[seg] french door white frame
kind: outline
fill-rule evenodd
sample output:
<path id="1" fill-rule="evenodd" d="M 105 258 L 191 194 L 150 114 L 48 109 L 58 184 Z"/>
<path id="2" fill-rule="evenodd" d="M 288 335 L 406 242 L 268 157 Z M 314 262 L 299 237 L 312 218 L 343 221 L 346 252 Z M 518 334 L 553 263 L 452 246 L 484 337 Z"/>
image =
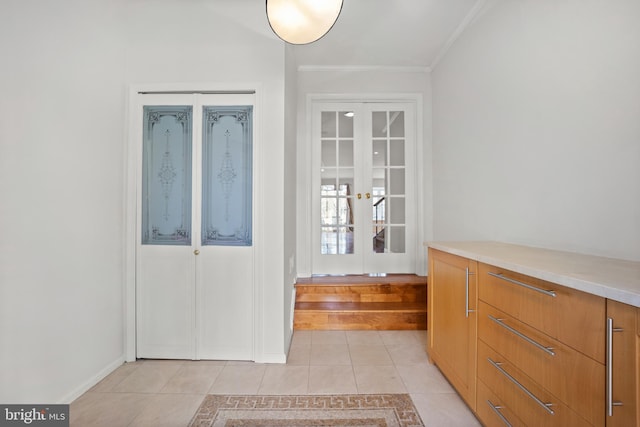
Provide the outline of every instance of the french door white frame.
<path id="1" fill-rule="evenodd" d="M 125 156 L 125 197 L 124 222 L 125 226 L 124 293 L 124 326 L 125 330 L 124 351 L 126 361 L 135 361 L 137 344 L 136 319 L 136 272 L 137 214 L 138 197 L 137 180 L 139 165 L 139 151 L 140 143 L 133 114 L 138 104 L 139 93 L 255 93 L 254 113 L 253 184 L 253 206 L 256 207 L 253 222 L 253 240 L 254 252 L 252 268 L 254 272 L 253 293 L 252 305 L 254 309 L 253 324 L 253 350 L 256 361 L 268 363 L 281 363 L 285 360 L 265 360 L 262 355 L 264 346 L 263 315 L 262 303 L 264 292 L 264 284 L 262 275 L 258 273 L 264 269 L 264 249 L 262 236 L 264 228 L 263 216 L 257 207 L 265 206 L 266 199 L 261 177 L 264 172 L 263 160 L 264 156 L 261 141 L 262 86 L 258 83 L 239 83 L 235 84 L 162 84 L 132 85 L 129 89 L 129 100 L 126 111 L 127 141 Z"/>
<path id="2" fill-rule="evenodd" d="M 311 144 L 314 139 L 312 122 L 315 103 L 408 103 L 414 105 L 415 117 L 415 153 L 416 157 L 415 172 L 415 225 L 416 235 L 414 251 L 415 256 L 414 271 L 407 271 L 407 273 L 425 274 L 426 268 L 426 261 L 422 259 L 425 251 L 424 244 L 424 195 L 425 185 L 424 168 L 422 164 L 424 158 L 423 103 L 422 95 L 417 93 L 403 94 L 352 94 L 308 94 L 306 100 L 306 111 L 304 137 L 304 144 L 299 151 L 298 156 L 299 177 L 298 192 L 298 203 L 299 209 L 297 230 L 298 234 L 298 276 L 302 277 L 309 276 L 313 273 L 313 234 L 316 230 L 313 221 L 313 197 L 315 193 L 312 189 L 313 181 L 313 150 Z"/>

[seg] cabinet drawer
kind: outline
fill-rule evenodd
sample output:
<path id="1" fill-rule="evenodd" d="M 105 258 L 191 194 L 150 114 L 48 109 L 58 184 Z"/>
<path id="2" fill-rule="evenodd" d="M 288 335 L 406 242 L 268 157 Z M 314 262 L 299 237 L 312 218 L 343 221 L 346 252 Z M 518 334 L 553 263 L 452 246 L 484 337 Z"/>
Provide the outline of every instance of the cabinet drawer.
<path id="1" fill-rule="evenodd" d="M 586 420 L 570 409 L 555 396 L 550 393 L 528 377 L 523 372 L 516 368 L 503 357 L 494 351 L 483 342 L 478 341 L 478 377 L 495 395 L 500 402 L 528 424 L 532 426 L 585 427 L 590 425 Z"/>
<path id="2" fill-rule="evenodd" d="M 582 416 L 593 425 L 604 425 L 604 406 L 605 366 L 581 353 L 513 318 L 507 314 L 483 302 L 479 303 L 478 337 L 502 357 Z"/>
<path id="3" fill-rule="evenodd" d="M 603 364 L 605 363 L 605 316 L 606 306 L 605 299 L 600 297 L 534 278 L 485 264 L 479 264 L 479 299 L 499 309 L 517 319 L 564 343 Z"/>
<path id="4" fill-rule="evenodd" d="M 517 427 L 526 426 L 500 399 L 492 393 L 486 385 L 482 381 L 478 381 L 477 386 L 477 415 L 485 427 L 503 427 L 508 426 Z"/>

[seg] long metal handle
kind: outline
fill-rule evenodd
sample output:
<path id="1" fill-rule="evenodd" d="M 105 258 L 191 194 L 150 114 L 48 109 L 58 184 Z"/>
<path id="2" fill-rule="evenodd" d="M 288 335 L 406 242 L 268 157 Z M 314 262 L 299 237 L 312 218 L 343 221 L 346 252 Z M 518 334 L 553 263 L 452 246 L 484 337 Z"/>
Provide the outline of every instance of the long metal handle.
<path id="1" fill-rule="evenodd" d="M 469 313 L 473 312 L 477 311 L 475 310 L 469 309 L 469 276 L 472 274 L 476 274 L 474 273 L 470 273 L 468 266 L 466 269 L 465 286 L 465 317 L 469 318 Z"/>
<path id="2" fill-rule="evenodd" d="M 551 403 L 546 403 L 542 401 L 525 387 L 500 366 L 502 363 L 495 362 L 490 358 L 486 359 L 500 372 L 515 385 L 526 394 L 540 406 L 548 412 L 549 414 L 554 415 L 554 411 L 549 407 L 554 405 Z"/>
<path id="3" fill-rule="evenodd" d="M 552 297 L 556 297 L 555 291 L 551 290 L 546 290 L 535 287 L 523 282 L 505 276 L 501 273 L 488 272 L 489 275 L 493 276 L 506 281 L 526 288 L 543 294 Z"/>
<path id="4" fill-rule="evenodd" d="M 606 352 L 607 350 L 606 359 L 606 410 L 609 417 L 613 416 L 613 406 L 623 406 L 623 402 L 613 402 L 613 362 L 612 358 L 613 354 L 613 332 L 622 332 L 624 328 L 613 328 L 613 318 L 607 318 L 606 333 Z"/>
<path id="5" fill-rule="evenodd" d="M 547 347 L 530 338 L 517 330 L 508 325 L 504 323 L 503 319 L 496 318 L 488 314 L 489 319 L 490 319 L 496 323 L 534 346 L 552 356 L 555 356 L 555 352 L 554 352 L 552 347 Z"/>
<path id="6" fill-rule="evenodd" d="M 499 411 L 504 407 L 495 405 L 489 400 L 486 400 L 487 403 L 493 411 L 503 422 L 507 427 L 512 427 L 511 423 L 507 420 L 507 418 Z"/>

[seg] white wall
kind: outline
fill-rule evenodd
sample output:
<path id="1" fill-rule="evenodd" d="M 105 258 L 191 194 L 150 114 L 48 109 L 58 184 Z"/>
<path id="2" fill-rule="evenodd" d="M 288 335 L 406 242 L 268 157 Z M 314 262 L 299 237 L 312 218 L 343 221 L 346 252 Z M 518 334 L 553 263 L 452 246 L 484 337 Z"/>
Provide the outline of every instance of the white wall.
<path id="1" fill-rule="evenodd" d="M 123 150 L 125 90 L 123 83 L 124 57 L 121 24 L 122 1 L 23 1 L 3 1 L 0 14 L 0 48 L 3 64 L 0 68 L 0 228 L 0 403 L 58 402 L 67 400 L 73 392 L 123 357 L 122 259 L 123 229 Z"/>
<path id="2" fill-rule="evenodd" d="M 345 94 L 349 98 L 357 99 L 361 96 L 378 95 L 386 96 L 402 94 L 417 95 L 422 99 L 422 128 L 418 131 L 418 143 L 422 157 L 417 164 L 419 182 L 417 186 L 420 191 L 416 205 L 420 205 L 418 218 L 422 218 L 418 227 L 418 242 L 431 239 L 432 212 L 431 199 L 432 178 L 431 147 L 431 88 L 428 70 L 419 68 L 387 68 L 383 67 L 359 68 L 342 68 L 302 67 L 298 75 L 298 142 L 297 149 L 298 173 L 297 177 L 298 187 L 298 207 L 297 262 L 298 276 L 306 277 L 311 275 L 311 202 L 310 198 L 311 156 L 309 121 L 306 110 L 309 96 Z M 417 273 L 426 274 L 426 250 L 420 245 L 421 253 L 416 254 L 418 260 Z"/>
<path id="3" fill-rule="evenodd" d="M 293 293 L 297 276 L 296 263 L 296 200 L 297 185 L 296 176 L 296 147 L 297 141 L 296 136 L 297 122 L 297 67 L 292 46 L 288 45 L 285 52 L 285 121 L 284 178 L 284 214 L 283 218 L 284 236 L 284 253 L 285 261 L 284 276 L 285 280 L 284 287 L 284 345 L 285 351 L 288 351 L 293 331 L 292 327 L 293 305 L 295 301 Z"/>
<path id="4" fill-rule="evenodd" d="M 497 240 L 640 261 L 640 40 L 640 2 L 629 0 L 558 1 L 554 0 L 502 0 L 489 2 L 487 7 L 457 41 L 432 73 L 433 96 L 434 236 L 436 240 Z"/>
<path id="5" fill-rule="evenodd" d="M 253 239 L 264 248 L 256 254 L 261 270 L 254 273 L 261 286 L 256 304 L 259 327 L 255 357 L 264 361 L 284 360 L 282 275 L 285 267 L 283 236 L 284 44 L 270 32 L 261 0 L 234 1 L 124 0 L 3 0 L 0 16 L 0 50 L 3 54 L 3 65 L 0 69 L 0 318 L 0 403 L 68 402 L 124 360 L 125 177 L 127 102 L 128 85 L 146 83 L 214 83 L 255 82 L 261 87 L 261 146 L 260 185 L 269 195 L 269 205 L 260 202 L 256 207 L 263 234 Z"/>

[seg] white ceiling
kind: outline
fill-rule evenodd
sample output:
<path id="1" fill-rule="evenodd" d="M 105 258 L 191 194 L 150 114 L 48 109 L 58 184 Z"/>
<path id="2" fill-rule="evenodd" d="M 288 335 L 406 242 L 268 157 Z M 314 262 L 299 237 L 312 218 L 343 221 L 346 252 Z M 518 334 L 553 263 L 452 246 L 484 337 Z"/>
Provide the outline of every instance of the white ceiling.
<path id="1" fill-rule="evenodd" d="M 336 23 L 329 33 L 321 39 L 308 45 L 294 46 L 294 50 L 299 66 L 340 67 L 420 67 L 431 68 L 466 25 L 485 0 L 344 0 L 342 11 Z"/>

